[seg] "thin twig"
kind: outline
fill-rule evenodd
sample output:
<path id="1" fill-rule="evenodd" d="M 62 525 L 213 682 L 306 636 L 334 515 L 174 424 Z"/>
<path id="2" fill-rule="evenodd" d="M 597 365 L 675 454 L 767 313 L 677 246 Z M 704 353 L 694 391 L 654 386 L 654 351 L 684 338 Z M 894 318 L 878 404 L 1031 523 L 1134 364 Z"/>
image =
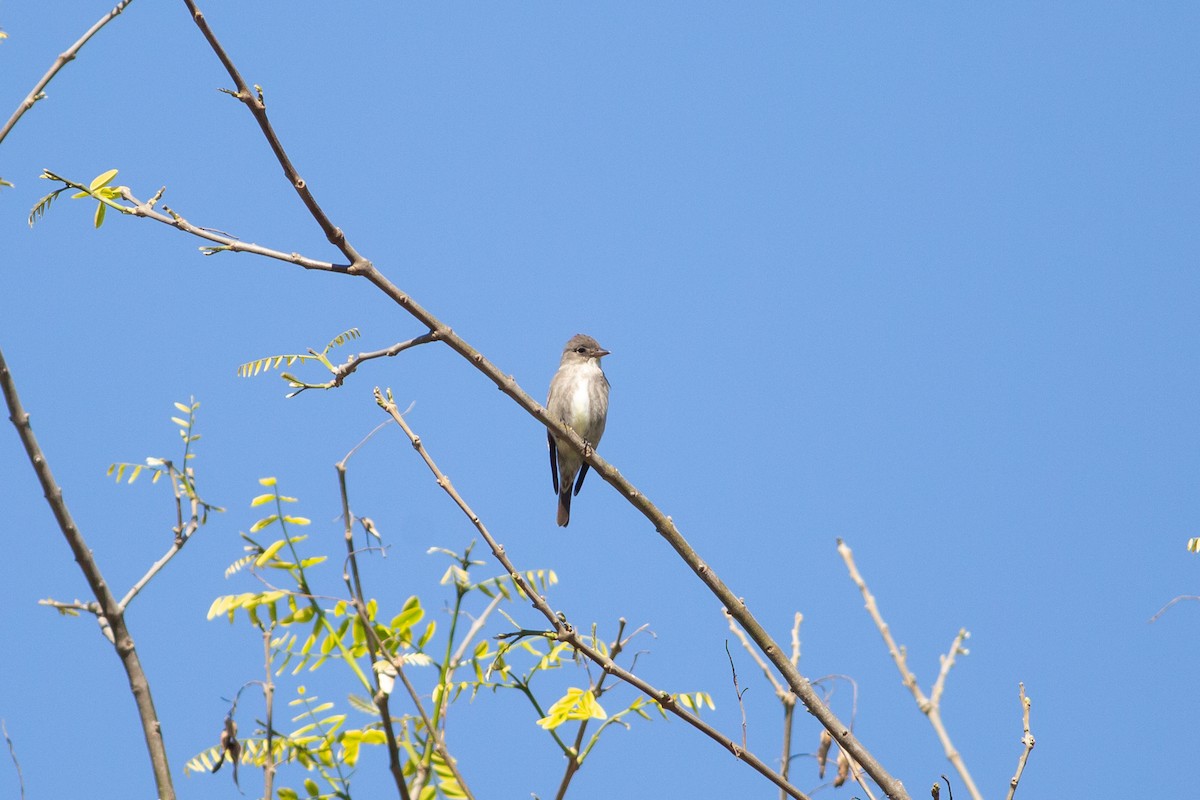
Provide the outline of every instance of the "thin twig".
<path id="1" fill-rule="evenodd" d="M 6 728 L 4 720 L 0 719 L 0 729 L 7 744 L 10 754 L 11 759 L 14 765 L 17 774 L 20 800 L 24 800 L 25 796 L 25 789 L 21 767 L 16 754 L 14 744 Z"/>
<path id="2" fill-rule="evenodd" d="M 779 682 L 772 670 L 749 640 L 746 635 L 737 624 L 727 608 L 721 610 L 726 618 L 731 632 L 735 635 L 771 684 L 777 697 L 783 698 L 791 693 Z"/>
<path id="3" fill-rule="evenodd" d="M 75 59 L 81 48 L 106 25 L 122 13 L 133 0 L 122 0 L 95 23 L 73 44 L 56 58 L 47 72 L 41 77 L 0 130 L 0 142 L 2 142 L 25 113 L 44 97 L 43 93 L 46 87 L 62 68 Z"/>
<path id="4" fill-rule="evenodd" d="M 339 249 L 351 263 L 351 269 L 364 261 L 347 240 L 342 230 L 333 224 L 318 204 L 304 180 L 293 165 L 268 118 L 262 90 L 259 86 L 252 92 L 210 28 L 204 15 L 192 0 L 184 0 L 196 24 L 233 81 L 236 89 L 231 95 L 243 103 L 254 117 L 288 180 L 326 236 L 329 242 Z"/>
<path id="5" fill-rule="evenodd" d="M 865 778 L 863 769 L 855 762 L 851 761 L 850 767 L 852 779 L 857 783 L 867 796 L 868 800 L 876 800 L 870 785 Z"/>
<path id="6" fill-rule="evenodd" d="M 382 655 L 386 652 L 377 638 L 373 625 L 367 615 L 365 597 L 363 593 L 355 549 L 353 545 L 353 517 L 349 504 L 346 478 L 348 459 L 369 439 L 383 427 L 378 425 L 371 433 L 345 455 L 334 467 L 337 473 L 344 525 L 344 539 L 348 554 L 343 576 L 353 599 L 353 604 L 365 634 L 372 640 L 372 652 Z M 388 754 L 389 768 L 401 800 L 411 800 L 399 755 L 399 746 L 391 720 L 389 693 L 382 690 L 380 674 L 373 668 L 372 673 L 375 691 L 372 697 L 380 714 Z"/>
<path id="7" fill-rule="evenodd" d="M 10 370 L 0 351 L 0 387 L 5 397 L 11 420 L 22 443 L 55 519 L 99 605 L 102 629 L 106 627 L 125 671 L 138 712 L 160 800 L 174 800 L 175 794 L 160 722 L 154 707 L 149 684 L 123 616 L 123 610 L 110 590 L 92 553 L 72 517 L 64 499 L 62 490 L 55 480 L 33 431 L 28 413 L 23 408 Z"/>
<path id="8" fill-rule="evenodd" d="M 262 684 L 266 717 L 265 750 L 266 763 L 264 767 L 264 798 L 273 798 L 273 786 L 277 765 L 274 757 L 273 742 L 274 733 L 273 718 L 273 708 L 275 689 L 272 672 L 271 632 L 269 628 L 264 627 L 262 631 L 263 635 L 265 680 Z"/>
<path id="9" fill-rule="evenodd" d="M 134 205 L 125 211 L 135 216 L 147 218 L 200 238 L 216 243 L 218 248 L 202 248 L 206 254 L 211 255 L 220 252 L 245 252 L 298 265 L 306 269 L 331 272 L 348 272 L 349 266 L 308 258 L 296 252 L 287 253 L 237 239 L 191 223 L 175 211 L 164 205 L 162 213 L 154 207 L 155 200 L 141 201 L 126 189 L 122 194 L 123 198 Z M 75 189 L 87 190 L 82 185 L 59 178 L 63 182 Z"/>
<path id="10" fill-rule="evenodd" d="M 1148 621 L 1152 623 L 1158 620 L 1166 611 L 1179 602 L 1190 600 L 1200 600 L 1200 596 L 1192 595 L 1182 595 L 1174 598 L 1156 612 Z"/>
<path id="11" fill-rule="evenodd" d="M 152 565 L 149 569 L 129 590 L 119 603 L 119 607 L 124 611 L 129 604 L 154 576 L 166 566 L 182 548 L 187 539 L 173 543 L 166 553 Z"/>
<path id="12" fill-rule="evenodd" d="M 941 670 L 933 691 L 935 695 L 932 699 L 926 696 L 919 685 L 916 677 L 907 665 L 906 651 L 896 644 L 889 627 L 882 617 L 875 599 L 855 565 L 852 550 L 839 538 L 838 551 L 846 565 L 851 579 L 859 589 L 864 599 L 865 607 L 877 627 L 902 678 L 902 682 L 912 694 L 919 708 L 928 718 L 944 749 L 945 754 L 963 780 L 973 800 L 982 800 L 982 796 L 976 786 L 961 756 L 954 746 L 940 716 L 940 700 L 945 678 L 954 662 L 955 654 L 963 652 L 962 643 L 969 633 L 964 629 L 958 632 L 948 654 L 941 657 Z"/>
<path id="13" fill-rule="evenodd" d="M 353 355 L 335 369 L 331 386 L 340 387 L 348 376 L 357 370 L 363 362 L 379 358 L 393 357 L 404 351 L 413 347 L 429 343 L 434 341 L 432 334 L 425 334 L 381 350 Z"/>
<path id="14" fill-rule="evenodd" d="M 574 776 L 580 770 L 584 756 L 583 740 L 591 719 L 580 720 L 573 746 L 567 750 L 568 760 L 554 800 L 563 800 Z M 644 628 L 640 628 L 626 638 L 622 638 L 627 621 L 623 618 L 619 618 L 618 631 L 613 643 L 609 649 L 609 657 L 615 660 L 620 654 L 629 640 Z M 603 672 L 591 685 L 593 696 L 598 700 L 605 691 L 604 684 L 608 676 L 608 672 Z M 599 735 L 599 730 L 592 738 Z"/>
<path id="15" fill-rule="evenodd" d="M 739 640 L 771 684 L 784 709 L 784 724 L 780 773 L 786 780 L 789 776 L 791 759 L 791 745 L 796 695 L 783 686 L 735 621 L 727 609 L 723 609 L 731 631 Z M 798 667 L 800 656 L 799 628 L 804 616 L 798 612 L 794 615 L 794 622 L 791 632 L 791 665 Z"/>
<path id="16" fill-rule="evenodd" d="M 432 725 L 416 690 L 408 678 L 401 660 L 389 654 L 376 635 L 373 625 L 366 614 L 366 603 L 357 562 L 357 551 L 353 547 L 352 533 L 354 517 L 349 506 L 347 482 L 347 463 L 362 445 L 389 423 L 385 423 L 377 426 L 361 441 L 352 448 L 335 466 L 338 477 L 344 524 L 344 536 L 348 552 L 343 577 L 352 594 L 354 605 L 373 652 L 387 655 L 410 696 L 438 753 L 451 771 L 467 798 L 474 798 L 446 746 L 444 737 L 436 726 Z M 375 694 L 376 704 L 384 721 L 385 737 L 389 753 L 389 765 L 403 799 L 410 796 L 399 759 L 399 747 L 390 723 L 389 693 L 381 691 L 380 676 L 373 670 L 376 690 Z"/>
<path id="17" fill-rule="evenodd" d="M 725 648 L 730 665 L 733 685 L 741 713 L 742 719 L 742 749 L 747 750 L 747 719 L 746 712 L 743 700 L 743 696 L 746 690 L 740 689 L 735 666 L 729 649 L 728 640 L 725 641 Z"/>
<path id="18" fill-rule="evenodd" d="M 496 609 L 504 598 L 502 594 L 497 594 L 479 616 L 473 621 L 471 626 L 455 651 L 450 661 L 449 672 L 450 676 L 460 665 L 468 647 L 475 637 L 483 627 L 491 613 Z"/>
<path id="19" fill-rule="evenodd" d="M 796 699 L 796 695 L 790 691 L 780 696 L 784 709 L 784 727 L 782 739 L 781 774 L 785 779 L 789 778 L 791 762 L 791 746 Z M 799 630 L 804 616 L 797 611 L 794 616 L 794 622 L 791 632 L 791 639 L 792 645 L 790 661 L 797 669 L 800 658 L 800 647 Z"/>
<path id="20" fill-rule="evenodd" d="M 574 628 L 549 606 L 547 602 L 525 579 L 508 557 L 503 546 L 494 539 L 480 518 L 459 494 L 449 479 L 438 467 L 418 436 L 414 433 L 390 396 L 385 399 L 382 392 L 376 387 L 375 394 L 376 402 L 396 421 L 435 477 L 438 484 L 470 520 L 515 584 L 552 626 L 557 640 L 565 642 L 609 673 L 640 690 L 664 708 L 713 739 L 776 785 L 787 790 L 789 795 L 800 800 L 807 800 L 807 796 L 786 781 L 752 753 L 744 751 L 728 737 L 679 705 L 671 694 L 656 688 L 637 676 L 620 667 L 608 656 L 587 644 Z"/>
<path id="21" fill-rule="evenodd" d="M 1019 686 L 1019 696 L 1022 708 L 1023 728 L 1023 735 L 1021 741 L 1024 746 L 1024 750 L 1019 758 L 1017 768 L 1010 782 L 1007 800 L 1013 800 L 1018 785 L 1026 765 L 1028 758 L 1036 743 L 1030 728 L 1030 716 L 1031 700 L 1026 696 L 1023 681 Z"/>
<path id="22" fill-rule="evenodd" d="M 43 605 L 51 607 L 63 612 L 85 612 L 90 613 L 98 617 L 102 616 L 102 611 L 97 602 L 87 603 L 83 603 L 79 601 L 71 602 L 62 602 L 51 599 L 43 599 L 38 601 L 38 605 Z"/>

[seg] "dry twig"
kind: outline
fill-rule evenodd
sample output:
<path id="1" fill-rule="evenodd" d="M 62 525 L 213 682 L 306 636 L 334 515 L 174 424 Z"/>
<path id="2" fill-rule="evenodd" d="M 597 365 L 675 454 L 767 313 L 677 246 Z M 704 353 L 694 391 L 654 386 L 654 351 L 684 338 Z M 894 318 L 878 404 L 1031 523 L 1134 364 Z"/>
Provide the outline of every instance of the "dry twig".
<path id="1" fill-rule="evenodd" d="M 1023 683 L 1019 683 L 1019 696 L 1022 708 L 1023 734 L 1021 741 L 1024 746 L 1024 750 L 1019 758 L 1017 768 L 1010 782 L 1007 800 L 1013 800 L 1018 785 L 1030 754 L 1036 743 L 1030 729 L 1030 716 L 1031 700 L 1026 696 Z"/>
<path id="2" fill-rule="evenodd" d="M 908 667 L 905 649 L 897 645 L 887 624 L 882 617 L 875 600 L 854 563 L 852 550 L 839 538 L 838 551 L 846 565 L 851 578 L 862 594 L 866 609 L 877 627 L 901 675 L 903 683 L 911 692 L 921 712 L 927 716 L 943 747 L 946 756 L 963 780 L 973 800 L 982 800 L 982 796 L 971 777 L 964 761 L 951 740 L 940 717 L 940 702 L 946 678 L 958 654 L 967 652 L 962 644 L 969 635 L 965 629 L 960 629 L 947 654 L 940 657 L 941 667 L 930 696 L 926 696 L 920 687 L 916 677 Z"/>

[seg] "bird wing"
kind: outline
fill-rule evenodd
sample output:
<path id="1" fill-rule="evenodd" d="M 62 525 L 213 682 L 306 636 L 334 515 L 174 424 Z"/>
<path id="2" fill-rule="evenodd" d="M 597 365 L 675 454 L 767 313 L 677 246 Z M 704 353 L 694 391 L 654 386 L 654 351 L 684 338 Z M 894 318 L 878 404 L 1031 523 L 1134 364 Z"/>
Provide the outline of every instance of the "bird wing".
<path id="1" fill-rule="evenodd" d="M 547 431 L 549 455 L 552 477 L 553 486 L 555 494 L 559 494 L 559 478 L 557 462 L 557 449 L 555 440 L 553 434 Z"/>

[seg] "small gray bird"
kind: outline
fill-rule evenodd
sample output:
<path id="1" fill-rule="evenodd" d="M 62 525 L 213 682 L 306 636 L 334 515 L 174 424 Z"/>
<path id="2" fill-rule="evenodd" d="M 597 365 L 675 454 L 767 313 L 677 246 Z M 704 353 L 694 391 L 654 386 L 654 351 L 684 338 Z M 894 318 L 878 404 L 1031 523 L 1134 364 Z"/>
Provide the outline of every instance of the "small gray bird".
<path id="1" fill-rule="evenodd" d="M 578 333 L 565 344 L 559 369 L 551 381 L 546 408 L 553 419 L 561 421 L 571 428 L 592 447 L 598 445 L 605 429 L 608 406 L 609 384 L 601 368 L 600 360 L 610 353 L 589 336 Z M 564 527 L 569 524 L 571 497 L 579 492 L 588 469 L 578 453 L 567 442 L 561 442 L 548 432 L 549 453 L 554 490 L 558 496 L 557 524 Z"/>

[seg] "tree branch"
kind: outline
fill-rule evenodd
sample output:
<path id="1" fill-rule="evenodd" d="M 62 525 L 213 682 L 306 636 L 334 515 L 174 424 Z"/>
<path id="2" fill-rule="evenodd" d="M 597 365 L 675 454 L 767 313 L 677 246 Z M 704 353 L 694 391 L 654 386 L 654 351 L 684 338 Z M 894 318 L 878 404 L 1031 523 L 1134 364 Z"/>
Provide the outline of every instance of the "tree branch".
<path id="1" fill-rule="evenodd" d="M 44 97 L 43 92 L 59 71 L 75 58 L 82 47 L 107 24 L 121 14 L 133 0 L 122 0 L 95 23 L 73 44 L 56 58 L 49 69 L 34 86 L 0 130 L 0 142 L 2 142 L 25 113 Z"/>
<path id="2" fill-rule="evenodd" d="M 324 232 L 328 241 L 340 250 L 351 263 L 351 268 L 366 262 L 349 243 L 342 230 L 334 225 L 318 204 L 305 182 L 291 162 L 266 114 L 266 107 L 261 87 L 255 86 L 255 92 L 251 93 L 250 89 L 210 28 L 204 15 L 192 0 L 184 0 L 194 21 L 233 81 L 236 89 L 231 95 L 243 103 L 254 117 L 288 180 L 314 219 Z"/>
<path id="3" fill-rule="evenodd" d="M 901 675 L 904 685 L 910 690 L 921 712 L 927 716 L 944 749 L 945 755 L 956 769 L 974 800 L 982 800 L 982 796 L 975 784 L 961 756 L 954 746 L 945 728 L 940 715 L 940 701 L 945 679 L 957 653 L 963 652 L 962 643 L 969 634 L 964 628 L 958 632 L 948 654 L 941 657 L 941 669 L 933 690 L 933 698 L 926 697 L 908 666 L 905 649 L 897 645 L 886 622 L 882 618 L 875 600 L 857 569 L 849 546 L 839 539 L 838 550 L 846 565 L 852 580 L 859 589 L 864 599 L 866 609 L 876 625 Z"/>
<path id="4" fill-rule="evenodd" d="M 348 553 L 343 576 L 354 600 L 354 606 L 365 633 L 372 639 L 373 651 L 381 655 L 385 652 L 377 639 L 373 625 L 367 615 L 355 550 L 353 546 L 353 516 L 350 510 L 346 478 L 347 461 L 367 439 L 365 439 L 347 453 L 345 457 L 335 465 L 338 479 L 344 525 L 344 538 Z M 380 674 L 372 669 L 375 690 L 373 698 L 382 720 L 390 770 L 401 800 L 411 800 L 400 759 L 398 743 L 392 725 L 389 704 L 389 693 L 382 691 Z M 383 426 L 377 426 L 366 438 L 373 436 Z"/>
<path id="5" fill-rule="evenodd" d="M 20 800 L 25 800 L 26 796 L 22 770 L 16 754 L 15 747 L 13 742 L 9 735 L 3 720 L 0 718 L 0 731 L 7 744 L 11 759 L 14 765 L 18 780 L 19 794 Z"/>
<path id="6" fill-rule="evenodd" d="M 150 687 L 123 616 L 123 609 L 111 592 L 93 556 L 66 505 L 61 488 L 56 482 L 33 432 L 28 413 L 23 408 L 11 373 L 0 351 L 0 388 L 3 392 L 12 422 L 22 443 L 56 521 L 100 607 L 100 622 L 110 628 L 113 644 L 124 668 L 138 711 L 160 800 L 174 800 L 175 796 L 161 726 L 153 702 Z"/>
<path id="7" fill-rule="evenodd" d="M 1030 728 L 1030 716 L 1031 700 L 1026 696 L 1023 683 L 1019 683 L 1019 695 L 1022 708 L 1023 726 L 1023 735 L 1021 741 L 1024 746 L 1024 750 L 1019 758 L 1017 768 L 1010 782 L 1009 790 L 1007 794 L 1007 800 L 1013 800 L 1020 780 L 1027 762 L 1028 758 L 1036 743 Z"/>
<path id="8" fill-rule="evenodd" d="M 798 800 L 808 800 L 806 795 L 786 781 L 753 754 L 741 748 L 729 738 L 695 715 L 680 707 L 670 693 L 658 689 L 618 665 L 608 656 L 588 645 L 572 626 L 559 614 L 554 611 L 545 600 L 513 565 L 504 548 L 492 536 L 480 518 L 467 504 L 444 473 L 440 470 L 418 436 L 414 433 L 390 396 L 385 399 L 382 392 L 376 387 L 375 392 L 376 403 L 396 421 L 435 477 L 438 484 L 451 498 L 471 521 L 514 583 L 553 627 L 556 639 L 565 642 L 609 673 L 637 688 L 664 708 L 699 730 Z"/>

